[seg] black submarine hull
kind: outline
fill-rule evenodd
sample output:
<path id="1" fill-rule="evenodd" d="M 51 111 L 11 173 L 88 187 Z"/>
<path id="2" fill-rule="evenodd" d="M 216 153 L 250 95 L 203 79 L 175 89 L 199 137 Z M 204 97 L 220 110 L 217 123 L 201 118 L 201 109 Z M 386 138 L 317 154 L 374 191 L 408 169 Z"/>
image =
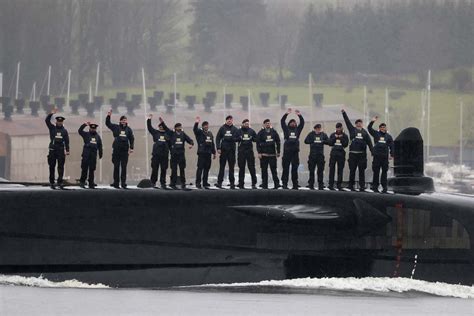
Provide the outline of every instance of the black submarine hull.
<path id="1" fill-rule="evenodd" d="M 0 190 L 0 274 L 42 276 L 55 281 L 74 279 L 90 283 L 102 283 L 116 287 L 151 287 L 217 283 L 244 282 L 302 277 L 411 277 L 425 280 L 474 285 L 474 210 L 472 197 L 437 194 L 410 195 L 298 190 L 213 190 L 165 191 L 150 189 L 115 190 L 107 189 L 87 190 L 75 189 L 60 191 L 37 188 Z"/>

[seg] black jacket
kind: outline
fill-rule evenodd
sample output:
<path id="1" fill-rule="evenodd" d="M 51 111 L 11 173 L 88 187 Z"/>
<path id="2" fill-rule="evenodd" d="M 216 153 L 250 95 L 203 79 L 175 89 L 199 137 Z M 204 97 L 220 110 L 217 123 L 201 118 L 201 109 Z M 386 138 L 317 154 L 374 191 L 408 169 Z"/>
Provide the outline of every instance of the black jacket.
<path id="1" fill-rule="evenodd" d="M 170 142 L 171 144 L 171 154 L 173 155 L 180 154 L 184 154 L 185 152 L 185 143 L 187 143 L 191 145 L 195 145 L 193 141 L 187 134 L 182 131 L 179 133 L 175 131 L 171 134 Z"/>
<path id="2" fill-rule="evenodd" d="M 164 130 L 163 132 L 152 127 L 151 119 L 147 119 L 147 128 L 149 132 L 152 136 L 154 142 L 152 154 L 154 156 L 166 157 L 169 155 L 170 145 L 170 137 L 173 132 L 167 127 L 165 123 L 161 123 Z"/>
<path id="3" fill-rule="evenodd" d="M 281 125 L 284 135 L 284 151 L 299 151 L 299 139 L 302 129 L 303 131 L 305 121 L 302 115 L 298 115 L 300 122 L 295 128 L 291 128 L 286 122 L 288 114 L 286 112 L 281 119 Z"/>
<path id="4" fill-rule="evenodd" d="M 238 151 L 241 152 L 253 152 L 253 142 L 257 142 L 257 135 L 255 131 L 251 128 L 249 128 L 241 127 L 238 131 L 238 136 L 237 138 L 239 143 L 238 144 Z"/>
<path id="5" fill-rule="evenodd" d="M 198 127 L 198 123 L 196 121 L 193 128 L 193 131 L 196 138 L 196 141 L 198 145 L 197 152 L 197 154 L 211 154 L 215 155 L 216 153 L 215 145 L 214 141 L 214 137 L 211 131 L 206 132 L 202 129 Z"/>
<path id="6" fill-rule="evenodd" d="M 49 130 L 50 137 L 50 141 L 49 148 L 52 149 L 58 149 L 65 148 L 65 149 L 68 153 L 70 149 L 69 146 L 69 140 L 68 131 L 62 126 L 60 127 L 52 124 L 51 121 L 53 114 L 51 113 L 46 117 L 45 121 L 47 126 Z"/>
<path id="7" fill-rule="evenodd" d="M 229 126 L 225 123 L 219 130 L 216 136 L 216 145 L 217 149 L 226 150 L 231 150 L 235 151 L 238 134 L 238 129 L 233 125 Z"/>
<path id="8" fill-rule="evenodd" d="M 329 138 L 324 132 L 322 132 L 318 134 L 314 131 L 311 131 L 306 137 L 304 141 L 305 144 L 309 144 L 310 146 L 310 155 L 324 155 L 324 147 L 325 143 L 327 146 Z"/>
<path id="9" fill-rule="evenodd" d="M 90 154 L 95 155 L 99 154 L 99 158 L 102 158 L 103 154 L 103 147 L 101 138 L 99 134 L 95 132 L 93 133 L 89 131 L 90 132 L 85 132 L 84 130 L 87 125 L 86 124 L 82 124 L 79 129 L 78 132 L 81 136 L 83 139 L 84 143 L 82 155 L 83 158 L 89 157 Z"/>
<path id="10" fill-rule="evenodd" d="M 349 139 L 347 135 L 348 134 L 342 133 L 342 137 L 337 138 L 336 136 L 336 132 L 335 132 L 330 135 L 328 142 L 328 145 L 332 147 L 330 155 L 344 155 L 345 157 L 345 149 L 348 145 L 349 143 Z"/>
<path id="11" fill-rule="evenodd" d="M 389 151 L 392 157 L 394 153 L 394 144 L 392 136 L 390 134 L 379 131 L 374 130 L 373 127 L 374 122 L 372 120 L 368 126 L 368 130 L 370 134 L 374 138 L 374 142 L 373 155 L 379 157 L 388 158 Z"/>
<path id="12" fill-rule="evenodd" d="M 362 153 L 366 154 L 367 145 L 372 153 L 373 147 L 372 142 L 368 133 L 364 128 L 358 129 L 354 127 L 348 117 L 346 112 L 344 112 L 343 115 L 344 120 L 349 131 L 349 135 L 351 143 L 349 148 L 350 152 L 357 153 Z"/>
<path id="13" fill-rule="evenodd" d="M 262 154 L 273 155 L 280 154 L 280 146 L 281 148 L 280 138 L 277 132 L 272 128 L 268 129 L 270 130 L 262 129 L 260 130 L 257 136 L 257 153 Z"/>
<path id="14" fill-rule="evenodd" d="M 127 125 L 123 126 L 122 124 L 115 124 L 111 123 L 110 114 L 106 118 L 106 126 L 112 131 L 114 138 L 113 149 L 123 150 L 134 149 L 134 137 L 132 129 Z"/>

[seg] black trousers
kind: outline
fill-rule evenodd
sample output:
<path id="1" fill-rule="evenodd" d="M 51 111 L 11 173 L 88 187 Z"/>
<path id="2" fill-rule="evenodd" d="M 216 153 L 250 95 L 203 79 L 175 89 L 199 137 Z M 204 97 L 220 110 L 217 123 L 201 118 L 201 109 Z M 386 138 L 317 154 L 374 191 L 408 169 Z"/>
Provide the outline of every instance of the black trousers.
<path id="1" fill-rule="evenodd" d="M 318 187 L 319 186 L 320 187 L 324 186 L 324 175 L 325 161 L 325 157 L 322 153 L 317 155 L 310 155 L 308 159 L 309 176 L 309 180 L 308 183 L 310 186 L 314 186 L 315 180 L 315 172 L 317 166 Z"/>
<path id="2" fill-rule="evenodd" d="M 97 153 L 92 152 L 86 153 L 83 152 L 81 163 L 81 173 L 80 182 L 84 184 L 88 175 L 88 179 L 89 185 L 91 185 L 95 184 L 94 181 L 94 174 L 96 169 L 97 161 Z"/>
<path id="3" fill-rule="evenodd" d="M 178 174 L 178 166 L 179 168 L 180 177 L 181 185 L 182 185 L 186 183 L 185 174 L 186 162 L 185 155 L 186 154 L 182 153 L 175 154 L 171 154 L 170 164 L 171 166 L 171 178 L 170 185 L 174 186 L 177 182 Z"/>
<path id="4" fill-rule="evenodd" d="M 284 186 L 287 186 L 289 179 L 289 174 L 290 164 L 291 166 L 291 177 L 293 185 L 293 187 L 297 187 L 298 185 L 298 178 L 299 156 L 299 152 L 297 151 L 286 151 L 288 152 L 284 152 L 282 159 L 282 165 L 283 169 L 282 176 L 282 182 Z"/>
<path id="5" fill-rule="evenodd" d="M 387 188 L 387 175 L 389 164 L 388 157 L 382 156 L 383 157 L 378 156 L 374 156 L 372 164 L 373 175 L 372 188 L 374 189 L 378 189 L 379 183 L 379 179 L 380 169 L 381 171 L 380 183 L 385 191 Z"/>
<path id="6" fill-rule="evenodd" d="M 348 160 L 350 172 L 349 183 L 349 188 L 353 188 L 355 184 L 355 177 L 356 171 L 358 168 L 359 178 L 359 187 L 361 188 L 365 188 L 365 171 L 367 167 L 367 155 L 364 153 L 349 153 L 349 158 Z"/>
<path id="7" fill-rule="evenodd" d="M 57 183 L 59 184 L 63 182 L 64 168 L 65 160 L 65 156 L 64 147 L 59 147 L 52 149 L 50 147 L 49 153 L 47 157 L 47 159 L 49 167 L 49 180 L 50 184 L 54 184 L 55 179 L 55 175 L 56 163 L 57 163 L 58 176 Z"/>
<path id="8" fill-rule="evenodd" d="M 250 173 L 252 181 L 252 185 L 256 185 L 257 181 L 255 163 L 255 157 L 253 151 L 239 151 L 238 154 L 239 179 L 239 185 L 243 187 L 245 180 L 245 171 L 246 163 Z"/>
<path id="9" fill-rule="evenodd" d="M 329 187 L 333 188 L 334 186 L 334 181 L 336 165 L 337 165 L 337 187 L 341 189 L 343 177 L 343 173 L 345 162 L 345 155 L 332 155 L 330 156 L 329 165 L 329 184 L 328 182 Z"/>
<path id="10" fill-rule="evenodd" d="M 264 188 L 268 188 L 268 168 L 269 166 L 272 174 L 272 176 L 275 187 L 279 187 L 279 180 L 277 172 L 277 160 L 276 156 L 262 156 L 261 160 L 260 158 L 260 163 L 262 175 L 262 187 Z"/>
<path id="11" fill-rule="evenodd" d="M 112 160 L 114 167 L 113 177 L 114 179 L 114 185 L 118 185 L 120 180 L 121 185 L 126 184 L 127 174 L 127 168 L 128 160 L 129 156 L 128 149 L 124 150 L 125 149 L 119 150 L 121 149 L 114 149 L 112 155 Z"/>
<path id="12" fill-rule="evenodd" d="M 154 185 L 155 185 L 158 179 L 158 172 L 160 169 L 160 184 L 165 186 L 166 182 L 166 174 L 168 167 L 168 155 L 163 155 L 161 156 L 157 155 L 153 155 L 151 161 L 151 165 L 152 171 L 150 179 L 153 184 Z"/>
<path id="13" fill-rule="evenodd" d="M 198 153 L 198 157 L 196 175 L 196 185 L 200 185 L 201 183 L 205 186 L 209 186 L 208 180 L 208 176 L 211 165 L 211 158 L 212 154 L 208 153 Z"/>
<path id="14" fill-rule="evenodd" d="M 220 166 L 219 165 L 218 181 L 217 179 L 218 184 L 222 184 L 224 177 L 225 166 L 227 162 L 229 167 L 228 175 L 230 184 L 233 185 L 235 182 L 234 172 L 235 162 L 235 150 L 229 150 L 221 149 L 221 152 L 219 160 Z"/>

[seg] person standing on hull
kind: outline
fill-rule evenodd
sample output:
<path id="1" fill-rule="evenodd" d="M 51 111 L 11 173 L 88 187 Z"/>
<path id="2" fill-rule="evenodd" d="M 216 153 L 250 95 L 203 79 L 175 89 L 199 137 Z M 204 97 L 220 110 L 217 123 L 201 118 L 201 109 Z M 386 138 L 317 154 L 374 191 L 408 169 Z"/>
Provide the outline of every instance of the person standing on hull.
<path id="1" fill-rule="evenodd" d="M 245 189 L 244 183 L 245 181 L 245 169 L 246 163 L 250 172 L 252 183 L 252 189 L 256 189 L 257 179 L 256 175 L 255 162 L 255 158 L 253 148 L 253 142 L 257 142 L 257 135 L 255 131 L 249 126 L 249 120 L 245 118 L 242 122 L 242 125 L 238 133 L 238 155 L 239 177 L 239 182 L 238 187 L 241 189 Z"/>
<path id="2" fill-rule="evenodd" d="M 173 132 L 168 128 L 161 117 L 159 117 L 158 129 L 153 128 L 152 123 L 152 119 L 153 115 L 149 113 L 147 121 L 147 128 L 150 134 L 152 135 L 154 143 L 152 153 L 151 165 L 152 171 L 150 179 L 154 188 L 158 179 L 158 172 L 160 169 L 160 182 L 161 188 L 166 189 L 166 174 L 168 167 L 169 160 L 170 142 L 170 137 Z"/>
<path id="3" fill-rule="evenodd" d="M 291 119 L 286 125 L 286 119 L 288 115 L 293 111 L 290 107 L 281 119 L 281 126 L 284 133 L 284 148 L 282 160 L 282 168 L 283 166 L 282 179 L 283 189 L 288 189 L 289 174 L 290 164 L 291 166 L 291 176 L 293 185 L 293 189 L 298 189 L 298 178 L 299 156 L 299 138 L 302 131 L 304 127 L 304 119 L 300 112 L 296 109 L 295 113 L 299 118 L 299 125 L 297 124 L 295 119 Z"/>
<path id="4" fill-rule="evenodd" d="M 65 118 L 61 116 L 57 116 L 55 126 L 51 122 L 52 116 L 57 113 L 57 109 L 55 107 L 50 114 L 48 114 L 45 120 L 47 126 L 49 130 L 50 139 L 49 148 L 47 159 L 49 167 L 49 182 L 52 189 L 56 189 L 55 182 L 55 176 L 56 162 L 58 173 L 57 183 L 61 189 L 64 187 L 63 181 L 65 158 L 65 156 L 70 154 L 68 131 L 64 127 L 63 125 Z"/>
<path id="5" fill-rule="evenodd" d="M 314 130 L 307 135 L 304 141 L 305 143 L 310 145 L 310 151 L 308 159 L 309 176 L 308 187 L 312 190 L 314 190 L 315 179 L 314 174 L 317 166 L 318 186 L 319 191 L 324 189 L 324 181 L 323 183 L 324 175 L 325 162 L 324 149 L 324 145 L 327 144 L 329 139 L 326 133 L 323 132 L 321 124 L 317 124 L 314 126 Z"/>
<path id="6" fill-rule="evenodd" d="M 216 159 L 216 152 L 214 140 L 214 137 L 211 131 L 209 131 L 209 123 L 206 121 L 202 122 L 201 129 L 198 126 L 200 122 L 200 118 L 201 117 L 197 116 L 195 122 L 193 129 L 196 139 L 198 146 L 197 152 L 198 158 L 197 164 L 196 179 L 196 187 L 201 188 L 203 187 L 207 189 L 211 186 L 208 182 L 208 176 L 211 165 L 211 155 L 212 159 Z"/>
<path id="7" fill-rule="evenodd" d="M 372 153 L 373 146 L 368 132 L 363 127 L 363 122 L 360 118 L 355 121 L 355 126 L 353 126 L 344 109 L 341 110 L 341 111 L 348 130 L 349 130 L 349 136 L 351 141 L 349 149 L 349 158 L 348 160 L 350 172 L 349 183 L 349 188 L 351 191 L 355 191 L 354 184 L 355 186 L 355 177 L 357 168 L 359 172 L 359 187 L 361 192 L 365 191 L 365 171 L 367 167 L 367 145 Z"/>
<path id="8" fill-rule="evenodd" d="M 225 166 L 227 162 L 229 168 L 228 175 L 231 189 L 235 188 L 234 166 L 235 166 L 236 145 L 238 129 L 233 125 L 233 117 L 230 115 L 226 117 L 226 122 L 219 130 L 216 136 L 216 145 L 218 154 L 220 155 L 219 160 L 220 165 L 216 187 L 222 188 L 222 184 L 224 176 Z"/>
<path id="9" fill-rule="evenodd" d="M 127 188 L 126 180 L 127 176 L 127 167 L 129 156 L 129 154 L 133 153 L 134 147 L 134 137 L 132 129 L 128 125 L 127 116 L 121 116 L 119 125 L 111 123 L 112 110 L 108 111 L 106 119 L 106 125 L 112 132 L 114 137 L 112 157 L 112 161 L 114 165 L 114 170 L 113 174 L 114 182 L 110 185 L 115 188 L 119 188 L 119 182 L 120 180 L 121 187 L 125 189 Z"/>
<path id="10" fill-rule="evenodd" d="M 258 157 L 260 161 L 262 176 L 262 189 L 268 189 L 268 167 L 269 165 L 274 183 L 274 189 L 278 189 L 280 186 L 277 170 L 277 158 L 280 157 L 280 149 L 281 147 L 280 138 L 277 132 L 271 127 L 271 123 L 269 119 L 265 119 L 263 123 L 264 127 L 261 129 L 257 135 L 257 147 Z"/>
<path id="11" fill-rule="evenodd" d="M 379 192 L 378 188 L 379 186 L 379 179 L 380 169 L 382 170 L 380 178 L 380 182 L 383 188 L 382 193 L 387 193 L 387 175 L 389 164 L 389 153 L 390 155 L 390 159 L 393 158 L 394 152 L 394 144 L 393 139 L 391 135 L 387 133 L 387 128 L 385 123 L 379 124 L 379 130 L 377 131 L 373 129 L 373 125 L 378 118 L 376 115 L 371 121 L 368 126 L 368 130 L 370 134 L 374 138 L 373 159 L 372 165 L 373 173 L 373 178 L 372 185 L 371 189 L 375 192 Z"/>
<path id="12" fill-rule="evenodd" d="M 186 188 L 185 170 L 186 166 L 185 151 L 185 143 L 189 143 L 189 150 L 195 145 L 193 141 L 182 129 L 182 123 L 176 123 L 174 127 L 174 131 L 171 135 L 170 143 L 171 145 L 171 156 L 170 163 L 172 172 L 171 175 L 170 187 L 173 189 L 177 189 L 176 185 L 178 176 L 178 166 L 180 170 L 180 174 L 181 188 L 184 189 Z"/>
<path id="13" fill-rule="evenodd" d="M 88 175 L 88 182 L 89 188 L 93 189 L 97 186 L 94 181 L 94 173 L 96 169 L 97 159 L 97 153 L 100 159 L 102 159 L 103 153 L 103 149 L 101 137 L 98 135 L 97 130 L 98 124 L 91 124 L 90 122 L 86 122 L 80 126 L 78 132 L 83 139 L 84 143 L 82 154 L 81 168 L 80 187 L 85 188 L 85 182 Z M 86 126 L 89 126 L 89 131 L 85 132 L 84 130 Z"/>
<path id="14" fill-rule="evenodd" d="M 332 147 L 330 154 L 329 169 L 329 180 L 328 187 L 330 190 L 334 190 L 334 185 L 335 169 L 337 164 L 337 189 L 342 190 L 343 171 L 344 169 L 346 154 L 345 149 L 349 144 L 349 137 L 344 132 L 342 123 L 338 122 L 336 125 L 336 131 L 329 136 L 328 145 Z"/>

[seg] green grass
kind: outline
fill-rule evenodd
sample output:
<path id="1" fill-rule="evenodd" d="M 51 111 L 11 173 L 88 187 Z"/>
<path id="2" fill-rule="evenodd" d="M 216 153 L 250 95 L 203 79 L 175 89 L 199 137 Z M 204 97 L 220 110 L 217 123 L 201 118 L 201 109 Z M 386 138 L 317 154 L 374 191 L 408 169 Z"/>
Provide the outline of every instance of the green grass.
<path id="1" fill-rule="evenodd" d="M 474 93 L 464 94 L 453 91 L 441 90 L 433 90 L 431 96 L 431 142 L 433 146 L 457 146 L 459 141 L 459 100 L 462 99 L 465 105 L 465 112 L 474 111 Z M 247 94 L 249 89 L 251 90 L 253 101 L 260 105 L 259 92 L 270 92 L 270 103 L 277 103 L 276 99 L 279 93 L 288 95 L 289 102 L 305 111 L 304 106 L 308 106 L 309 96 L 307 84 L 296 84 L 280 87 L 262 84 L 229 84 L 226 88 L 226 92 L 234 95 L 233 102 L 239 102 L 239 97 Z M 420 128 L 421 124 L 421 92 L 417 90 L 411 90 L 395 88 L 391 91 L 402 91 L 407 93 L 397 100 L 390 100 L 390 112 L 389 131 L 396 136 L 403 128 L 411 126 Z M 345 104 L 361 111 L 363 107 L 363 86 L 353 87 L 351 91 L 342 86 L 323 86 L 315 85 L 312 93 L 324 93 L 324 104 Z M 207 91 L 216 91 L 218 95 L 218 103 L 223 101 L 223 85 L 208 84 L 178 83 L 177 89 L 183 101 L 185 95 L 196 95 L 199 104 Z M 385 94 L 385 88 L 369 86 L 367 95 L 370 115 L 378 114 L 381 121 L 385 120 L 384 114 Z M 131 94 L 142 94 L 142 89 L 138 88 L 116 89 L 103 91 L 101 94 L 105 95 L 106 99 L 114 97 L 117 91 L 127 91 L 129 99 Z M 174 90 L 172 84 L 158 86 L 153 89 L 147 89 L 147 95 L 151 96 L 154 90 L 163 90 L 166 96 Z M 473 124 L 465 120 L 465 124 Z M 467 138 L 472 137 L 466 134 Z"/>

